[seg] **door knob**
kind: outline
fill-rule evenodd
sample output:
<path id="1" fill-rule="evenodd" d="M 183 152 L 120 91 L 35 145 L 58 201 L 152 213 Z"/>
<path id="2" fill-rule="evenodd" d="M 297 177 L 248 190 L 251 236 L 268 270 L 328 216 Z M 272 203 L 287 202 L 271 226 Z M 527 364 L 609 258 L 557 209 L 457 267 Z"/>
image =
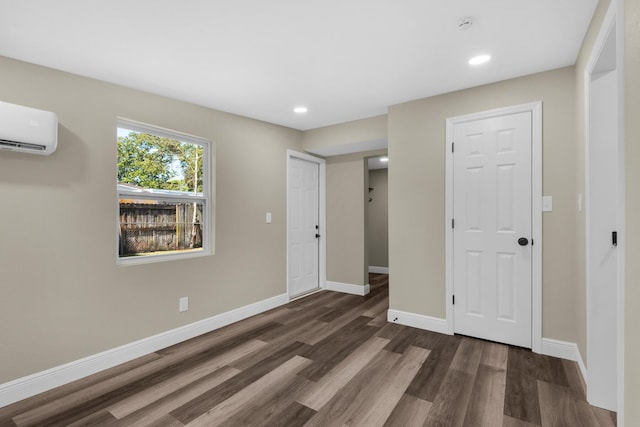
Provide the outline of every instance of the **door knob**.
<path id="1" fill-rule="evenodd" d="M 527 238 L 523 237 L 522 237 L 518 239 L 518 244 L 521 246 L 527 246 L 529 242 Z"/>

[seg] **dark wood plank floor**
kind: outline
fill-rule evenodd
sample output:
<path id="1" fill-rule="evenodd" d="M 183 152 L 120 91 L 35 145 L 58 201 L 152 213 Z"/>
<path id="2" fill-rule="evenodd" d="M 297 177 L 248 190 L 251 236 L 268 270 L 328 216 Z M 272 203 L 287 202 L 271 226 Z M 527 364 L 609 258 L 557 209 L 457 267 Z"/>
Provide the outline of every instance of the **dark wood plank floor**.
<path id="1" fill-rule="evenodd" d="M 0 426 L 314 426 L 557 426 L 606 427 L 615 425 L 615 414 L 591 406 L 586 402 L 584 385 L 576 363 L 539 355 L 522 349 L 460 336 L 448 336 L 385 322 L 388 303 L 388 275 L 370 275 L 371 293 L 365 297 L 323 291 L 262 314 L 34 397 L 0 409 Z"/>

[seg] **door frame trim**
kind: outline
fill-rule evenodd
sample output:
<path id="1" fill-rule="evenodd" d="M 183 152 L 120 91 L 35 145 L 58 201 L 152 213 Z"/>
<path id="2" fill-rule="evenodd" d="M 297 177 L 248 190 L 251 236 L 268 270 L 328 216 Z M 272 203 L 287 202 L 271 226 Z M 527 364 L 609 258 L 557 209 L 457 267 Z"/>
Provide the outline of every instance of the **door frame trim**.
<path id="1" fill-rule="evenodd" d="M 451 226 L 454 210 L 453 186 L 454 178 L 452 145 L 453 141 L 453 132 L 455 125 L 470 121 L 525 112 L 531 112 L 532 118 L 532 206 L 532 238 L 535 243 L 532 247 L 532 295 L 531 344 L 533 352 L 540 353 L 542 349 L 542 249 L 543 245 L 542 234 L 542 101 L 529 103 L 447 118 L 445 146 L 446 158 L 445 234 L 446 238 L 445 247 L 446 307 L 446 320 L 449 333 L 453 334 L 455 330 L 454 319 L 454 310 L 452 299 L 454 293 L 453 274 L 453 230 Z"/>
<path id="2" fill-rule="evenodd" d="M 617 281 L 616 285 L 617 297 L 617 350 L 617 404 L 618 424 L 622 426 L 624 422 L 624 370 L 625 298 L 625 161 L 625 125 L 624 54 L 624 20 L 617 17 L 624 17 L 624 0 L 612 0 L 604 17 L 584 71 L 584 98 L 585 166 L 585 202 L 584 206 L 585 218 L 585 264 L 586 328 L 587 348 L 591 321 L 590 308 L 591 266 L 590 258 L 591 240 L 590 232 L 591 226 L 591 205 L 590 201 L 591 175 L 590 167 L 591 159 L 591 77 L 603 51 L 607 40 L 615 24 L 616 48 L 617 97 L 618 109 L 617 125 L 618 129 L 618 197 L 617 230 L 618 234 L 617 257 Z M 588 381 L 588 375 L 585 375 L 585 381 Z"/>
<path id="3" fill-rule="evenodd" d="M 290 293 L 289 280 L 289 203 L 290 161 L 293 158 L 308 161 L 319 165 L 319 188 L 318 213 L 320 232 L 318 258 L 318 283 L 319 289 L 326 289 L 326 162 L 324 159 L 293 150 L 288 149 L 286 155 L 286 255 L 286 291 L 290 301 L 301 296 L 299 295 L 292 297 Z"/>

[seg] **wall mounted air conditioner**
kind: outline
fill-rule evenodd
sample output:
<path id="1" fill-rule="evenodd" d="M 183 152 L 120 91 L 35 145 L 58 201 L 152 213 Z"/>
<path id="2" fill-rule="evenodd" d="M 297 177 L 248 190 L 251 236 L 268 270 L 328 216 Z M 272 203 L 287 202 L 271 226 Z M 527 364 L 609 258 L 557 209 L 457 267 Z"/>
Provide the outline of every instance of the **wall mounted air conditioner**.
<path id="1" fill-rule="evenodd" d="M 0 101 L 0 150 L 7 150 L 46 155 L 53 153 L 57 147 L 58 121 L 55 113 L 22 106 L 3 102 Z"/>

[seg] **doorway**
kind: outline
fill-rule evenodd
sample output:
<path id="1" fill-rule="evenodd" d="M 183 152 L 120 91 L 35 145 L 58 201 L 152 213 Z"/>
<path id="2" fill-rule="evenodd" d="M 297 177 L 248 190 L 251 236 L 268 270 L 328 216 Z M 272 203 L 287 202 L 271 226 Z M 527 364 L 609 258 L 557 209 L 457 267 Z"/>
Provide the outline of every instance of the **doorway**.
<path id="1" fill-rule="evenodd" d="M 603 25 L 603 29 L 586 72 L 587 127 L 586 168 L 586 287 L 587 321 L 587 397 L 590 404 L 613 411 L 617 410 L 620 390 L 618 370 L 620 346 L 618 332 L 618 325 L 620 313 L 618 301 L 621 287 L 622 253 L 623 176 L 624 166 L 622 155 L 620 132 L 620 76 L 618 62 L 615 14 L 611 8 Z"/>
<path id="2" fill-rule="evenodd" d="M 364 209 L 368 220 L 366 232 L 367 239 L 368 269 L 369 273 L 384 274 L 389 274 L 388 251 L 388 165 L 389 159 L 387 154 L 381 156 L 371 157 L 366 159 L 368 167 L 368 188 L 365 189 L 366 193 L 366 204 L 368 209 Z"/>
<path id="3" fill-rule="evenodd" d="M 540 352 L 541 325 L 541 102 L 447 119 L 447 295 L 448 299 L 447 322 L 452 332 L 529 348 Z"/>

